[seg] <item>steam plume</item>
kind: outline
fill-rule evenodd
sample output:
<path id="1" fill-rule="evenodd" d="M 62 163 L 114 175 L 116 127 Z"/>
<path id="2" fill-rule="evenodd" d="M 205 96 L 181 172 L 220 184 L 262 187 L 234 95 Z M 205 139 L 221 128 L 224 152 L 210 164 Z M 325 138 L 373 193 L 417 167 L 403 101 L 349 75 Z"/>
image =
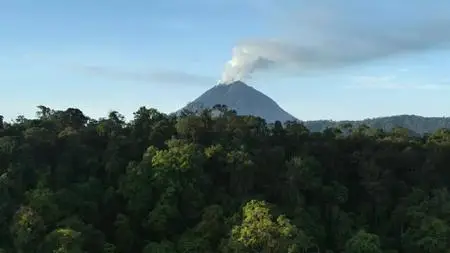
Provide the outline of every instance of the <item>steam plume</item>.
<path id="1" fill-rule="evenodd" d="M 306 71 L 335 68 L 401 54 L 423 51 L 423 50 L 448 48 L 450 44 L 450 1 L 406 1 L 394 0 L 381 3 L 376 1 L 360 1 L 348 0 L 344 2 L 318 1 L 303 2 L 302 11 L 295 11 L 295 16 L 290 21 L 291 28 L 288 32 L 296 35 L 286 40 L 259 39 L 243 41 L 233 48 L 231 60 L 226 65 L 223 72 L 221 82 L 226 83 L 250 78 L 253 73 L 274 68 L 291 70 L 295 74 L 300 74 Z M 285 24 L 282 28 L 287 29 Z"/>

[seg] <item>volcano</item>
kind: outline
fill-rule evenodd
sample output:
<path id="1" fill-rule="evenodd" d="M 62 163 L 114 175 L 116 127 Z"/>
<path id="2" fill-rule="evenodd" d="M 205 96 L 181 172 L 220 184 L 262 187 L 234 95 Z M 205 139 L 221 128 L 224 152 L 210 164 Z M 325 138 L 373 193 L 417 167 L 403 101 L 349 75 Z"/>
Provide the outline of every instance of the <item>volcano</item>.
<path id="1" fill-rule="evenodd" d="M 287 121 L 298 120 L 280 107 L 276 102 L 266 95 L 241 81 L 236 81 L 229 84 L 218 84 L 205 92 L 192 102 L 187 105 L 181 110 L 197 111 L 203 108 L 211 108 L 218 104 L 225 105 L 229 108 L 235 110 L 238 115 L 248 115 L 260 117 L 264 119 L 269 123 L 277 121 L 285 122 Z"/>

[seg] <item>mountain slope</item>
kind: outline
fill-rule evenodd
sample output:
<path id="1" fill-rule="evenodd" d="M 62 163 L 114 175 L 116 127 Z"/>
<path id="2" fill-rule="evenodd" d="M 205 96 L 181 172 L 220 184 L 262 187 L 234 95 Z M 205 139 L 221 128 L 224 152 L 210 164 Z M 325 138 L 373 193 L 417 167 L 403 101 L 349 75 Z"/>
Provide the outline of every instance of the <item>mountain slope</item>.
<path id="1" fill-rule="evenodd" d="M 268 122 L 273 122 L 278 120 L 284 122 L 290 120 L 295 120 L 297 119 L 284 110 L 273 100 L 261 92 L 246 84 L 240 81 L 229 84 L 220 84 L 215 86 L 208 90 L 184 108 L 191 111 L 196 111 L 202 108 L 210 108 L 217 104 L 226 105 L 227 107 L 236 111 L 238 115 L 251 115 L 263 118 Z"/>

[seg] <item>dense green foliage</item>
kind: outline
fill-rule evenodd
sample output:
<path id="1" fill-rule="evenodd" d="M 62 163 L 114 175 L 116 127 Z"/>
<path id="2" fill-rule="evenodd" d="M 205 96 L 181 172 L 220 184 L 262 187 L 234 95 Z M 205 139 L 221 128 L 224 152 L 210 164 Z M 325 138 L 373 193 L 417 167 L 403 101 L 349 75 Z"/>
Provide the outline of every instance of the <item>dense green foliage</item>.
<path id="1" fill-rule="evenodd" d="M 307 121 L 302 123 L 310 130 L 313 131 L 322 131 L 328 128 L 333 127 L 337 127 L 343 124 L 351 124 L 355 126 L 366 125 L 373 128 L 377 128 L 382 129 L 386 131 L 390 131 L 394 128 L 399 127 L 406 128 L 410 130 L 412 134 L 420 134 L 433 133 L 439 129 L 446 128 L 450 128 L 450 117 L 424 117 L 413 115 L 398 115 L 396 116 L 382 117 L 362 120 L 360 121 L 331 121 L 327 120 Z"/>
<path id="2" fill-rule="evenodd" d="M 450 130 L 440 130 L 425 137 L 410 137 L 405 129 L 396 129 L 388 133 L 362 126 L 353 129 L 347 125 L 312 134 L 302 124 L 291 122 L 268 125 L 259 118 L 240 116 L 220 106 L 221 114 L 214 118 L 207 110 L 200 115 L 185 114 L 179 117 L 165 115 L 153 109 L 140 108 L 129 123 L 118 112 L 111 112 L 108 117 L 96 120 L 88 118 L 78 109 L 55 111 L 40 105 L 36 119 L 19 118 L 13 123 L 0 122 L 0 252 L 37 253 L 140 253 L 229 253 L 236 252 L 293 253 L 298 252 L 395 253 L 448 253 L 450 248 L 450 196 L 447 187 L 450 183 Z"/>

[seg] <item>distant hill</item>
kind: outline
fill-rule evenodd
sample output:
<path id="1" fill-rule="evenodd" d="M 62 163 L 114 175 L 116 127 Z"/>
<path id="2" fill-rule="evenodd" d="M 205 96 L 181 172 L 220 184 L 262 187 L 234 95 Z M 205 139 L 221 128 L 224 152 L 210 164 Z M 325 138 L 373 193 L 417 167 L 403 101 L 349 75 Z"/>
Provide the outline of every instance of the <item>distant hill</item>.
<path id="1" fill-rule="evenodd" d="M 444 128 L 450 128 L 450 117 L 425 117 L 414 115 L 397 115 L 393 116 L 374 118 L 357 121 L 336 121 L 326 120 L 308 121 L 304 121 L 303 124 L 310 130 L 315 132 L 322 131 L 328 127 L 333 127 L 338 126 L 342 124 L 349 123 L 355 126 L 364 124 L 370 127 L 382 129 L 388 131 L 395 127 L 401 127 L 406 128 L 416 133 L 420 134 L 431 133 L 439 129 Z"/>
<path id="2" fill-rule="evenodd" d="M 217 104 L 224 105 L 231 109 L 235 110 L 238 115 L 248 115 L 257 116 L 263 118 L 268 122 L 274 122 L 278 120 L 282 122 L 296 120 L 298 120 L 280 107 L 274 100 L 252 87 L 240 81 L 237 81 L 230 84 L 218 84 L 205 92 L 181 110 L 197 111 L 206 108 L 211 108 Z"/>

